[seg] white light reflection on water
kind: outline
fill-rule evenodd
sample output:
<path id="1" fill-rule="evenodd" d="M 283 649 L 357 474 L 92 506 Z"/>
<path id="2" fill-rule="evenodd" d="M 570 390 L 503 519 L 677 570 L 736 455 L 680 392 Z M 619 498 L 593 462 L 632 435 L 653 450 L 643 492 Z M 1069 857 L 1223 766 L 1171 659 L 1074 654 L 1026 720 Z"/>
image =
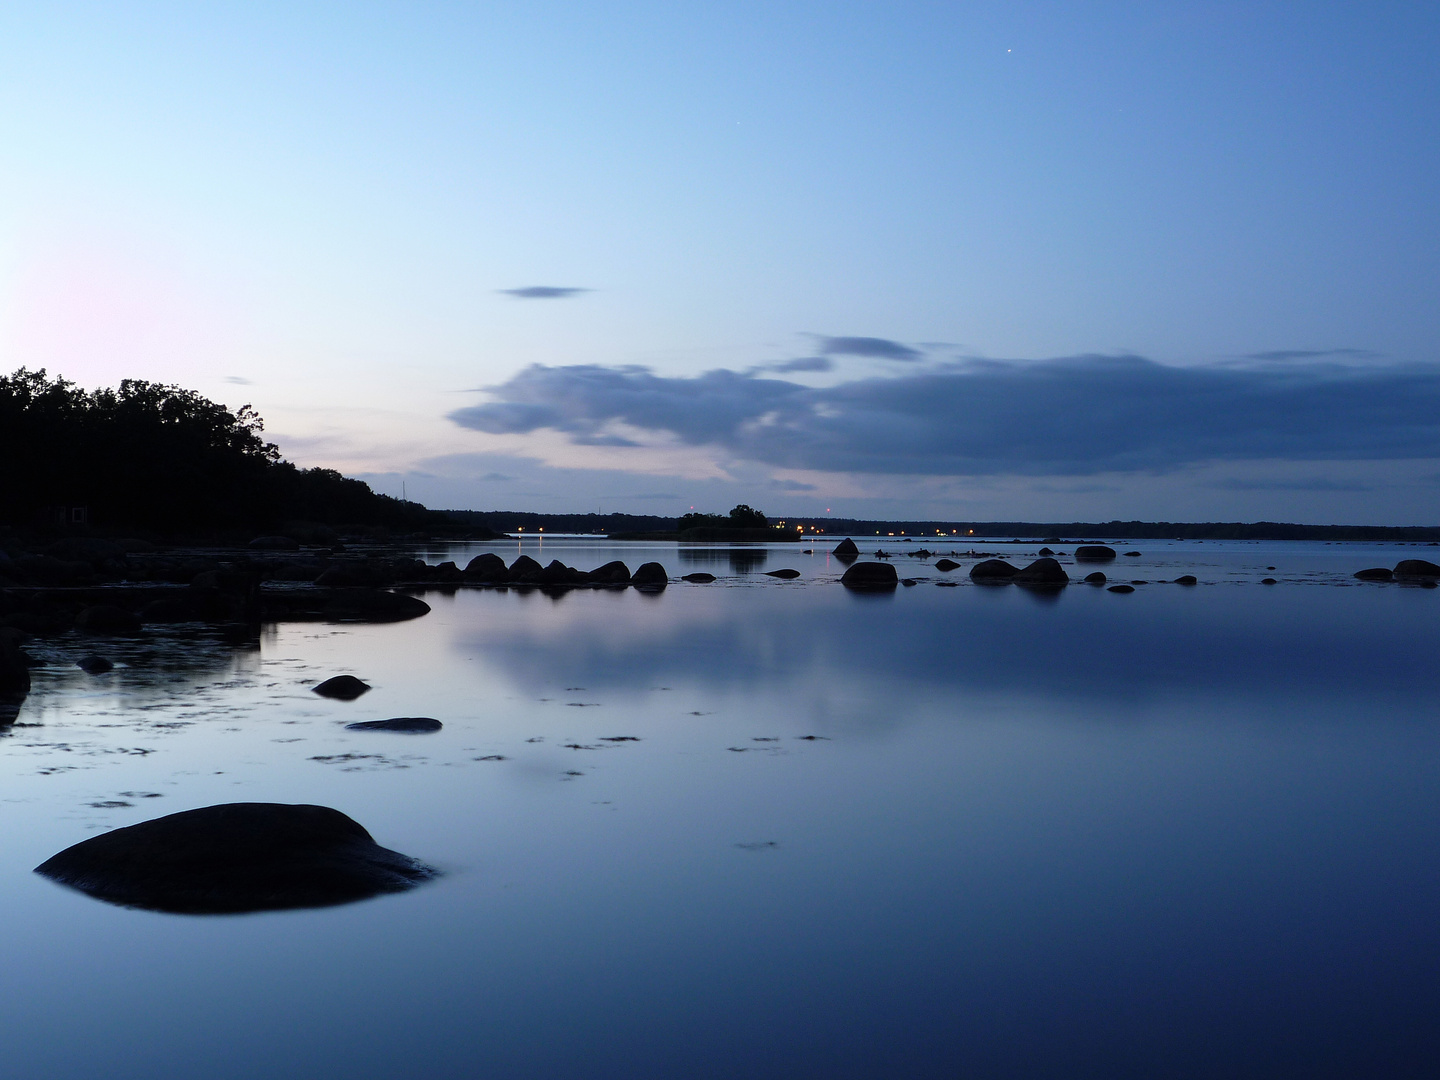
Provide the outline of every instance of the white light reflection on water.
<path id="1" fill-rule="evenodd" d="M 1129 597 L 1081 586 L 1048 598 L 1013 589 L 937 588 L 940 572 L 902 557 L 899 571 L 929 579 L 887 597 L 853 596 L 832 583 L 842 567 L 788 547 L 731 567 L 731 556 L 548 539 L 545 554 L 587 568 L 615 557 L 723 574 L 716 586 L 673 585 L 659 597 L 626 592 L 431 591 L 432 615 L 396 626 L 283 625 L 255 653 L 153 641 L 107 677 L 46 668 L 0 752 L 8 827 L 0 851 L 0 892 L 11 926 L 1 958 L 10 1075 L 44 1077 L 1166 1076 L 1403 1075 L 1434 1061 L 1439 984 L 1437 590 L 1351 584 L 1350 572 L 1425 551 L 1312 545 L 1134 545 L 1146 554 L 1105 572 L 1152 581 L 1191 571 L 1215 585 L 1144 585 Z M 326 803 L 354 816 L 384 844 L 443 867 L 444 878 L 412 893 L 336 909 L 220 918 L 170 917 L 109 907 L 29 873 L 44 858 L 94 831 L 190 807 L 243 799 Z M 435 715 L 447 726 L 434 736 L 344 732 L 344 722 L 399 715 Z M 307 688 L 342 670 L 363 676 L 375 690 L 351 704 L 320 700 Z M 760 573 L 783 565 L 806 575 L 786 583 Z"/>

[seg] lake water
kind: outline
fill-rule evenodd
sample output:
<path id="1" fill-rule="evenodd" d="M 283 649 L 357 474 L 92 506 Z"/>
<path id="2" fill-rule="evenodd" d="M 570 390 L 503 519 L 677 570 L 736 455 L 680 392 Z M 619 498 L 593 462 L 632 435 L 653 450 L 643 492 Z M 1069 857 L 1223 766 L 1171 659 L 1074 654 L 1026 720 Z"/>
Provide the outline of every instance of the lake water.
<path id="1" fill-rule="evenodd" d="M 22 1078 L 362 1078 L 1399 1077 L 1440 1076 L 1440 590 L 1355 583 L 1352 571 L 1434 552 L 1404 545 L 1134 543 L 1141 554 L 1103 567 L 1114 581 L 1198 575 L 1201 585 L 1145 584 L 1128 596 L 1080 585 L 1054 595 L 975 585 L 902 553 L 923 543 L 947 552 L 956 541 L 883 542 L 918 585 L 881 596 L 848 593 L 823 548 L 705 549 L 553 539 L 425 552 L 431 562 L 497 549 L 590 568 L 614 558 L 718 575 L 715 585 L 672 584 L 664 593 L 465 590 L 426 593 L 431 615 L 394 626 L 282 624 L 239 653 L 188 634 L 103 646 L 123 666 L 94 678 L 72 667 L 80 642 L 36 643 L 47 664 L 0 750 L 0 907 L 8 916 L 0 957 L 4 1073 Z M 173 916 L 109 906 L 32 874 L 32 866 L 96 831 L 227 801 L 313 802 L 344 810 L 387 845 L 440 867 L 444 876 L 412 892 L 330 909 L 220 917 Z M 436 716 L 446 727 L 432 735 L 345 732 L 343 723 L 403 715 Z M 375 686 L 352 704 L 319 699 L 308 688 L 344 671 Z M 1020 562 L 1037 547 L 972 543 Z M 803 576 L 782 582 L 761 571 L 789 566 Z"/>

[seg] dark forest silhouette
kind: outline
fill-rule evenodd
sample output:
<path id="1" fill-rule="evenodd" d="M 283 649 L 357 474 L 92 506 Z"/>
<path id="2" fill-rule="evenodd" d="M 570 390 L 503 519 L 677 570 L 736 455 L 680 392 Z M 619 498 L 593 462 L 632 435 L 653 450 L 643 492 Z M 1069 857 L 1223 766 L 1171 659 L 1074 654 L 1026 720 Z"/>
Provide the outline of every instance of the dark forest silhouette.
<path id="1" fill-rule="evenodd" d="M 184 388 L 128 378 L 115 389 L 84 390 L 65 379 L 21 368 L 0 381 L 0 523 L 18 526 L 87 523 L 103 530 L 130 529 L 172 534 L 224 530 L 256 530 L 296 521 L 423 529 L 436 517 L 422 506 L 375 493 L 365 483 L 324 468 L 302 469 L 282 459 L 276 446 L 264 440 L 262 419 L 248 404 L 235 411 Z"/>

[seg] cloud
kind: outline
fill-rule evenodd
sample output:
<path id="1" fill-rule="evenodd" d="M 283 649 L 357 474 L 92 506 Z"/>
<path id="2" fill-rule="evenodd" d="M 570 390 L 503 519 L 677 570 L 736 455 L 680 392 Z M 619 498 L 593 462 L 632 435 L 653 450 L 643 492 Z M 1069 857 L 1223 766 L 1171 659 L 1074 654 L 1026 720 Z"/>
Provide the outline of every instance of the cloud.
<path id="1" fill-rule="evenodd" d="M 819 336 L 820 347 L 819 351 L 824 355 L 844 355 L 887 359 L 902 361 L 912 361 L 920 359 L 923 354 L 919 351 L 897 342 L 886 339 L 869 337 L 835 337 Z"/>
<path id="2" fill-rule="evenodd" d="M 929 475 L 1091 476 L 1105 472 L 1163 471 L 1205 462 L 1267 459 L 1310 461 L 1440 458 L 1440 364 L 1348 366 L 1313 361 L 1274 366 L 1172 367 L 1139 357 L 1091 355 L 1032 362 L 966 361 L 894 378 L 871 377 L 822 388 L 722 369 L 691 378 L 664 378 L 643 367 L 531 366 L 489 392 L 495 400 L 449 414 L 454 423 L 479 431 L 512 434 L 551 428 L 577 441 L 604 436 L 612 425 L 624 424 L 628 433 L 666 435 L 688 445 L 718 447 L 734 458 L 779 467 L 836 472 Z"/>
<path id="3" fill-rule="evenodd" d="M 1228 491 L 1303 491 L 1326 492 L 1368 492 L 1376 490 L 1379 485 L 1321 477 L 1293 479 L 1259 479 L 1223 478 L 1210 485 L 1216 489 Z"/>
<path id="4" fill-rule="evenodd" d="M 517 477 L 496 472 L 490 472 L 475 478 L 478 482 L 509 482 L 515 480 Z"/>
<path id="5" fill-rule="evenodd" d="M 755 367 L 753 371 L 767 371 L 779 373 L 802 372 L 827 372 L 834 369 L 834 362 L 826 356 L 811 356 Z"/>
<path id="6" fill-rule="evenodd" d="M 1348 348 L 1337 348 L 1325 350 L 1279 350 L 1246 354 L 1245 359 L 1270 362 L 1297 360 L 1310 360 L 1326 358 L 1368 359 L 1378 357 L 1380 354 L 1367 350 Z"/>
<path id="7" fill-rule="evenodd" d="M 252 381 L 246 378 L 237 376 L 228 376 L 223 379 L 226 383 L 238 385 L 253 385 Z"/>
<path id="8" fill-rule="evenodd" d="M 592 290 L 576 287 L 540 286 L 530 286 L 526 287 L 498 290 L 500 293 L 521 299 L 560 299 L 569 298 Z"/>

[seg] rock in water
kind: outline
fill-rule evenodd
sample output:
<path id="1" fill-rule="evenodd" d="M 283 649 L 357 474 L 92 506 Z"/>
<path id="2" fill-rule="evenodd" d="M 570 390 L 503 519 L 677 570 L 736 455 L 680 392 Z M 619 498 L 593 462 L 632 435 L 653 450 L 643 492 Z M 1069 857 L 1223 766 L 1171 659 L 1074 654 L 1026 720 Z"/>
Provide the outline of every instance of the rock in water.
<path id="1" fill-rule="evenodd" d="M 345 701 L 352 701 L 368 691 L 372 687 L 356 677 L 348 674 L 333 677 L 312 688 L 314 692 L 322 696 Z"/>
<path id="2" fill-rule="evenodd" d="M 510 566 L 506 575 L 508 581 L 520 583 L 533 583 L 538 582 L 543 571 L 543 567 L 534 559 L 525 555 L 520 555 Z"/>
<path id="3" fill-rule="evenodd" d="M 974 581 L 986 584 L 1007 584 L 1017 572 L 1017 568 L 1005 561 L 996 559 L 989 559 L 976 564 L 971 568 L 969 576 Z"/>
<path id="4" fill-rule="evenodd" d="M 492 553 L 485 553 L 472 558 L 462 572 L 465 579 L 484 583 L 504 580 L 507 570 L 505 563 L 499 555 Z"/>
<path id="5" fill-rule="evenodd" d="M 1133 593 L 1135 590 L 1134 586 L 1123 584 L 1109 586 L 1107 591 L 1114 593 L 1121 594 Z"/>
<path id="6" fill-rule="evenodd" d="M 633 586 L 644 591 L 661 591 L 668 585 L 668 576 L 663 566 L 657 562 L 649 562 L 638 567 L 630 579 Z"/>
<path id="7" fill-rule="evenodd" d="M 322 611 L 327 620 L 353 622 L 397 622 L 420 617 L 430 612 L 430 605 L 417 597 L 389 591 L 356 587 L 335 589 Z"/>
<path id="8" fill-rule="evenodd" d="M 1398 577 L 1440 579 L 1440 566 L 1427 560 L 1417 559 L 1401 560 L 1394 569 L 1394 575 Z"/>
<path id="9" fill-rule="evenodd" d="M 1183 586 L 1193 586 L 1198 583 L 1197 578 L 1193 575 L 1182 575 L 1174 579 L 1174 583 Z"/>
<path id="10" fill-rule="evenodd" d="M 434 876 L 436 871 L 403 854 L 379 846 L 362 826 L 337 810 L 321 806 L 266 803 L 230 803 L 181 812 L 89 838 L 57 854 L 36 868 L 36 872 L 107 902 L 172 913 L 213 914 L 328 906 L 408 889 Z"/>
<path id="11" fill-rule="evenodd" d="M 1036 560 L 1024 568 L 1016 571 L 1010 580 L 1017 584 L 1047 586 L 1058 586 L 1068 584 L 1069 578 L 1067 573 L 1055 559 L 1044 557 Z"/>
<path id="12" fill-rule="evenodd" d="M 859 590 L 894 590 L 898 584 L 898 575 L 894 567 L 887 563 L 871 562 L 857 562 L 846 570 L 841 580 L 842 585 L 848 588 Z"/>
<path id="13" fill-rule="evenodd" d="M 141 630 L 141 621 L 132 613 L 115 605 L 97 604 L 84 609 L 77 615 L 75 623 L 77 629 L 94 634 L 117 634 L 121 635 L 138 634 Z"/>
<path id="14" fill-rule="evenodd" d="M 1353 575 L 1356 579 L 1371 581 L 1392 581 L 1395 575 L 1390 569 L 1381 567 L 1362 570 Z"/>
<path id="15" fill-rule="evenodd" d="M 839 543 L 832 551 L 832 555 L 841 560 L 853 560 L 859 558 L 859 550 L 851 538 L 846 538 Z"/>
<path id="16" fill-rule="evenodd" d="M 0 627 L 0 728 L 14 722 L 31 686 L 28 658 L 19 647 L 20 632 L 8 627 Z"/>
<path id="17" fill-rule="evenodd" d="M 287 536 L 261 536 L 250 541 L 248 547 L 253 550 L 270 551 L 296 551 L 300 550 L 300 544 L 292 538 Z"/>
<path id="18" fill-rule="evenodd" d="M 960 564 L 947 558 L 942 558 L 935 564 L 935 568 L 942 572 L 948 572 L 959 567 Z"/>
<path id="19" fill-rule="evenodd" d="M 710 583 L 716 580 L 715 575 L 705 572 L 696 572 L 682 576 L 681 580 L 693 583 Z"/>
<path id="20" fill-rule="evenodd" d="M 1114 548 L 1104 545 L 1081 545 L 1074 551 L 1074 558 L 1078 561 L 1107 561 L 1115 559 L 1118 555 Z"/>
<path id="21" fill-rule="evenodd" d="M 1096 571 L 1087 575 L 1084 579 L 1086 583 L 1097 586 L 1104 585 L 1107 583 L 1107 576 L 1102 572 Z"/>
<path id="22" fill-rule="evenodd" d="M 443 726 L 441 722 L 435 719 L 426 717 L 398 717 L 389 719 L 352 723 L 345 726 L 346 730 L 359 731 L 387 731 L 407 733 L 427 733 L 441 730 Z"/>
<path id="23" fill-rule="evenodd" d="M 774 571 L 765 572 L 766 576 L 770 576 L 787 580 L 797 578 L 801 576 L 799 571 L 788 568 L 773 570 Z"/>
<path id="24" fill-rule="evenodd" d="M 602 584 L 624 585 L 631 581 L 631 574 L 627 566 L 623 561 L 615 560 L 601 566 L 590 572 L 588 576 L 590 581 Z"/>
<path id="25" fill-rule="evenodd" d="M 77 666 L 88 674 L 93 675 L 100 675 L 113 670 L 114 664 L 107 658 L 94 654 L 90 654 L 77 661 Z"/>

